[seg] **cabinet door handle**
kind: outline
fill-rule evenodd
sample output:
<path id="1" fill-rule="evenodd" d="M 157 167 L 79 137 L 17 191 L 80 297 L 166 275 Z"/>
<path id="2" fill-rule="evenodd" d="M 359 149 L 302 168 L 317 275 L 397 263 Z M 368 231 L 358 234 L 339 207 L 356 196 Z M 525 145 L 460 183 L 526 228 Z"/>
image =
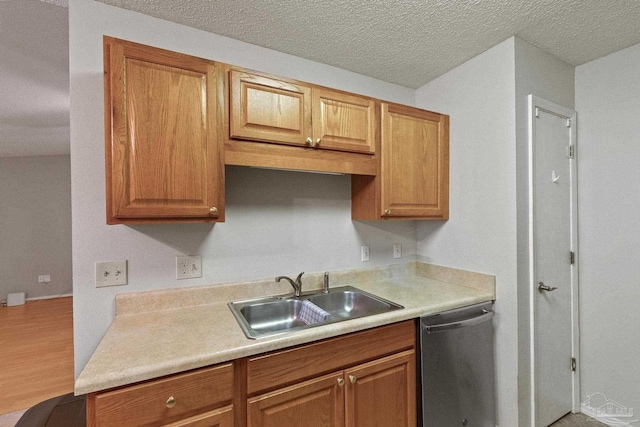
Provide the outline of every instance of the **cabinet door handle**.
<path id="1" fill-rule="evenodd" d="M 217 216 L 218 214 L 218 208 L 216 207 L 211 207 L 209 211 L 211 215 Z"/>
<path id="2" fill-rule="evenodd" d="M 317 146 L 320 145 L 321 141 L 321 138 L 318 138 L 316 141 L 315 145 Z"/>
<path id="3" fill-rule="evenodd" d="M 350 383 L 354 384 L 355 382 L 356 384 L 357 379 L 358 378 L 352 375 L 349 375 L 349 379 Z"/>
<path id="4" fill-rule="evenodd" d="M 306 140 L 307 145 L 310 145 L 312 148 L 314 145 L 313 141 L 311 137 L 307 137 Z"/>
<path id="5" fill-rule="evenodd" d="M 337 381 L 338 384 L 341 388 L 344 384 L 344 379 L 342 378 L 338 378 Z"/>
<path id="6" fill-rule="evenodd" d="M 167 399 L 166 403 L 166 407 L 168 408 L 172 408 L 175 407 L 177 403 L 176 399 L 172 396 L 171 396 Z"/>
<path id="7" fill-rule="evenodd" d="M 384 213 L 386 214 L 384 215 L 390 215 L 391 213 L 391 209 L 385 209 Z"/>

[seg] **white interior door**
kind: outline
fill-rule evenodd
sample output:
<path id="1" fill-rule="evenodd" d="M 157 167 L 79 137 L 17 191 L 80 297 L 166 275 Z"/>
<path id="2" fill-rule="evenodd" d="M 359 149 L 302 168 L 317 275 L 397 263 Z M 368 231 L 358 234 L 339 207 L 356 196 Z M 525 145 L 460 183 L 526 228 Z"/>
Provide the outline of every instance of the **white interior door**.
<path id="1" fill-rule="evenodd" d="M 546 427 L 572 410 L 574 402 L 574 372 L 572 368 L 574 353 L 574 316 L 575 240 L 575 138 L 572 133 L 575 128 L 575 113 L 532 97 L 531 179 L 532 197 L 531 202 L 532 224 L 532 279 L 533 347 L 532 352 L 534 400 L 533 413 L 536 427 Z"/>

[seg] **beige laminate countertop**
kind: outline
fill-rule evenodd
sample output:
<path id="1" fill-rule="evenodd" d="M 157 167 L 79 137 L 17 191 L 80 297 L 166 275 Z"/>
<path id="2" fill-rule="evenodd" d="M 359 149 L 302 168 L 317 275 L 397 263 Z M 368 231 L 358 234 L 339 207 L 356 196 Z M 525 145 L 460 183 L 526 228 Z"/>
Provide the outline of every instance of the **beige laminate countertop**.
<path id="1" fill-rule="evenodd" d="M 257 339 L 247 339 L 227 305 L 227 301 L 127 314 L 118 314 L 101 342 L 75 383 L 75 394 L 83 394 L 120 386 L 248 356 L 371 328 L 495 299 L 495 291 L 491 289 L 477 289 L 413 274 L 401 277 L 393 277 L 351 284 L 358 288 L 404 306 L 402 310 L 320 326 L 299 331 Z"/>

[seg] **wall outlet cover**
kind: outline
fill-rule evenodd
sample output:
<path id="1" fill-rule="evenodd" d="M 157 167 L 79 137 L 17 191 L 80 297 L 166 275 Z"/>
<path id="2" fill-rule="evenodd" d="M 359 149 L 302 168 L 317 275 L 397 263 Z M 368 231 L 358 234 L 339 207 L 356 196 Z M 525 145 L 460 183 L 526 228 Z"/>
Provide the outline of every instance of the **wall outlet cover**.
<path id="1" fill-rule="evenodd" d="M 393 245 L 393 258 L 400 258 L 402 257 L 402 253 L 401 244 L 399 243 L 397 243 Z"/>
<path id="2" fill-rule="evenodd" d="M 176 280 L 191 278 L 198 278 L 202 277 L 202 261 L 200 255 L 195 255 L 191 256 L 176 256 Z"/>
<path id="3" fill-rule="evenodd" d="M 96 272 L 95 283 L 95 287 L 103 287 L 124 285 L 128 284 L 127 260 L 121 260 L 123 261 L 99 262 L 95 262 L 95 274 Z"/>
<path id="4" fill-rule="evenodd" d="M 370 258 L 370 247 L 368 246 L 361 246 L 361 261 L 364 262 L 368 262 Z"/>

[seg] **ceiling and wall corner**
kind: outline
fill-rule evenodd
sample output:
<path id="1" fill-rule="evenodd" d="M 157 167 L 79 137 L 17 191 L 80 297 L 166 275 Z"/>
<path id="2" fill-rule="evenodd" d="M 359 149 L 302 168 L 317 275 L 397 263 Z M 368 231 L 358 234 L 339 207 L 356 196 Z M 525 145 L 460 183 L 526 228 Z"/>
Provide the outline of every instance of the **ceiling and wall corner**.
<path id="1" fill-rule="evenodd" d="M 0 1 L 0 110 L 0 157 L 51 155 L 69 154 L 69 109 L 68 12 L 67 8 L 36 1 Z"/>
<path id="2" fill-rule="evenodd" d="M 418 107 L 450 114 L 450 187 L 450 219 L 446 222 L 418 222 L 417 227 L 417 255 L 422 261 L 445 266 L 456 266 L 468 270 L 491 274 L 496 276 L 495 357 L 496 370 L 497 424 L 501 426 L 519 426 L 517 379 L 518 373 L 517 346 L 517 276 L 515 156 L 515 76 L 514 41 L 512 37 L 416 90 L 416 103 Z"/>
<path id="3" fill-rule="evenodd" d="M 578 169 L 579 241 L 580 249 L 578 260 L 580 271 L 581 385 L 582 403 L 593 397 L 591 411 L 610 399 L 612 404 L 634 413 L 632 419 L 637 421 L 640 404 L 640 366 L 637 361 L 640 350 L 640 335 L 635 331 L 640 323 L 640 249 L 638 245 L 640 200 L 640 120 L 640 44 L 576 68 L 576 109 L 578 113 Z M 594 403 L 599 396 L 601 403 Z"/>
<path id="4" fill-rule="evenodd" d="M 168 2 L 160 0 L 97 0 L 108 4 L 211 32 L 321 63 L 327 64 L 411 88 L 417 88 L 512 36 L 517 36 L 575 66 L 640 42 L 637 23 L 640 19 L 640 2 L 633 0 L 619 0 L 613 3 L 596 0 L 482 1 L 455 1 L 447 0 L 429 1 L 343 0 L 331 2 L 288 0 L 257 2 L 249 0 L 194 0 L 187 2 Z"/>

